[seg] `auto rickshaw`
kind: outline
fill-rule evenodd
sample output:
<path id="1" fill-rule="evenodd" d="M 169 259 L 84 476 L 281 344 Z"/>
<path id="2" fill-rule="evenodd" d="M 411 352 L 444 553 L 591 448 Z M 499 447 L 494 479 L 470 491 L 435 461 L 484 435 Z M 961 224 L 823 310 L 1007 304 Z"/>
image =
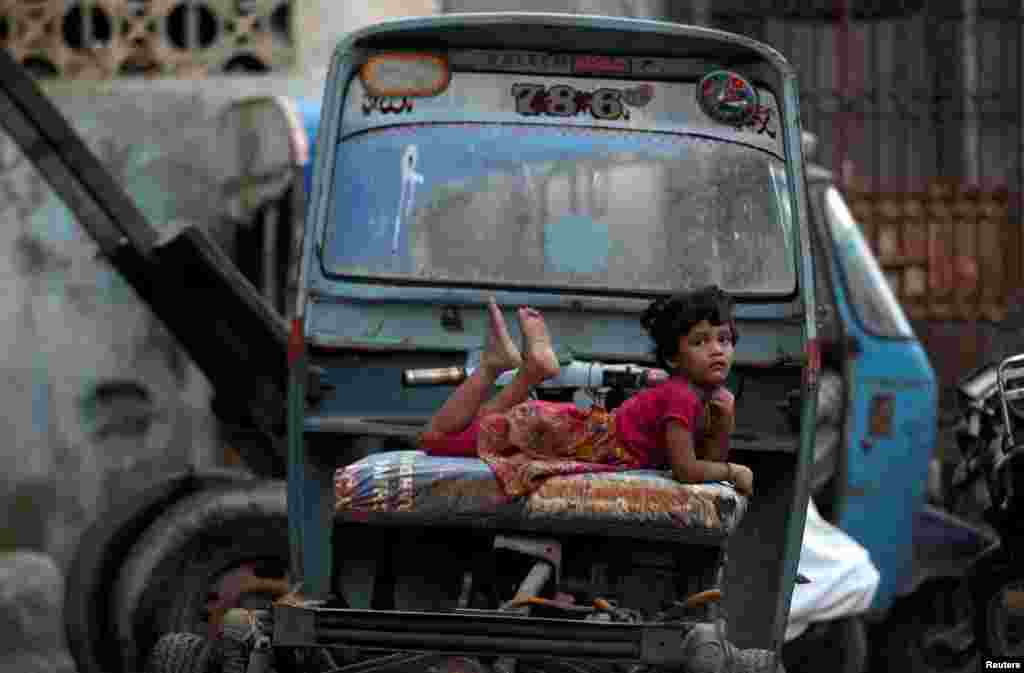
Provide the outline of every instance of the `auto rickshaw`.
<path id="1" fill-rule="evenodd" d="M 193 528 L 235 512 L 248 539 L 272 535 L 252 513 L 287 499 L 288 591 L 264 609 L 236 607 L 209 616 L 215 639 L 176 631 L 138 649 L 131 629 L 166 618 L 157 611 L 133 611 L 119 643 L 152 671 L 207 671 L 563 670 L 776 671 L 794 581 L 807 503 L 820 364 L 795 71 L 778 52 L 754 40 L 720 31 L 651 21 L 570 15 L 497 13 L 408 19 L 357 30 L 337 47 L 326 84 L 294 314 L 286 323 L 198 228 L 158 238 L 108 183 L 84 193 L 107 208 L 82 211 L 83 226 L 218 386 L 222 413 L 249 420 L 271 440 L 267 451 L 242 454 L 257 474 L 287 474 L 287 482 L 221 483 L 190 511 L 180 502 L 172 515 Z M 580 400 L 593 396 L 612 407 L 643 386 L 654 362 L 637 318 L 652 298 L 715 283 L 734 295 L 741 339 L 728 385 L 738 401 L 732 455 L 753 468 L 758 490 L 749 501 L 726 483 L 684 484 L 657 470 L 552 478 L 530 497 L 507 497 L 482 460 L 436 458 L 418 450 L 417 436 L 449 391 L 479 361 L 489 296 L 505 308 L 526 304 L 542 309 L 559 351 L 562 374 L 534 391 L 539 399 Z M 182 541 L 183 529 L 158 522 L 141 537 L 110 598 L 112 607 L 136 606 L 150 587 L 135 578 L 156 576 L 166 589 L 188 575 L 189 564 L 215 558 L 221 542 L 208 532 L 191 555 L 161 555 Z M 95 166 L 50 115 L 15 128 L 23 145 L 73 159 L 64 177 Z M 69 203 L 81 205 L 84 192 L 53 184 Z"/>

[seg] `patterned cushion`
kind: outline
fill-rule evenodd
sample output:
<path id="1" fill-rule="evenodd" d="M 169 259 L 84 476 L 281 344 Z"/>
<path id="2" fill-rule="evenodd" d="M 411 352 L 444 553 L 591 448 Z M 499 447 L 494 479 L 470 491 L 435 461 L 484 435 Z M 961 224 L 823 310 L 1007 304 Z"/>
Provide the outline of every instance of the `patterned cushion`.
<path id="1" fill-rule="evenodd" d="M 707 544 L 721 543 L 736 529 L 746 509 L 747 499 L 737 494 L 731 486 L 720 483 L 680 484 L 665 472 L 646 470 L 551 477 L 529 496 L 509 497 L 502 492 L 488 465 L 479 459 L 429 456 L 420 451 L 397 451 L 375 454 L 337 470 L 335 477 L 336 515 L 343 520 L 395 524 L 430 525 L 459 525 L 558 533 L 591 533 L 647 539 L 665 539 Z"/>

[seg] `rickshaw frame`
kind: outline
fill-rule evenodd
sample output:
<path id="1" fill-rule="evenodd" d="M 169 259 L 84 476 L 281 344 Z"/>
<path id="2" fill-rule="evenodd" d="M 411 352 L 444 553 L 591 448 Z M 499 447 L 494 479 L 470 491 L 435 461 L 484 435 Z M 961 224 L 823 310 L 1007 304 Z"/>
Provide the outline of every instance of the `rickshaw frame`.
<path id="1" fill-rule="evenodd" d="M 560 42 L 515 34 L 524 29 L 590 38 L 594 45 L 573 43 L 576 51 L 598 50 L 599 37 L 613 31 L 621 39 L 630 34 L 663 41 L 703 41 L 771 64 L 761 75 L 777 88 L 786 167 L 796 227 L 794 253 L 804 260 L 810 260 L 796 73 L 778 51 L 751 39 L 717 30 L 652 21 L 594 16 L 501 12 L 405 19 L 387 22 L 355 31 L 336 47 L 328 75 L 316 148 L 297 304 L 299 313 L 293 320 L 288 428 L 288 500 L 292 554 L 292 580 L 300 584 L 310 607 L 274 606 L 275 643 L 299 646 L 323 642 L 319 636 L 333 619 L 348 624 L 345 637 L 357 635 L 353 625 L 392 619 L 382 612 L 312 607 L 331 595 L 333 508 L 330 473 L 308 456 L 303 430 L 307 357 L 298 345 L 307 345 L 313 336 L 305 320 L 304 307 L 327 290 L 317 251 L 326 223 L 346 86 L 355 75 L 367 49 L 386 44 L 406 44 L 429 31 L 428 43 L 437 46 L 444 36 L 444 47 L 467 45 L 466 33 L 489 34 L 496 43 L 520 49 L 549 50 Z M 803 407 L 795 483 L 786 526 L 784 571 L 773 627 L 776 652 L 781 645 L 797 566 L 808 497 L 807 478 L 813 442 L 818 359 L 813 311 L 807 308 L 802 325 L 806 345 Z M 669 646 L 664 625 L 650 624 L 615 630 L 568 620 L 544 620 L 547 627 L 570 638 L 584 637 L 589 641 L 631 641 L 632 655 L 650 663 L 668 663 L 663 647 Z M 473 630 L 474 615 L 418 614 L 414 618 L 424 634 Z M 493 623 L 502 635 L 486 636 L 487 648 L 514 647 L 508 653 L 525 653 L 523 636 L 511 637 L 518 627 L 530 628 L 521 618 L 494 616 Z M 797 305 L 815 306 L 812 266 L 797 259 Z M 368 628 L 365 637 L 382 648 L 391 638 L 374 637 Z M 632 54 L 652 49 L 618 47 Z"/>

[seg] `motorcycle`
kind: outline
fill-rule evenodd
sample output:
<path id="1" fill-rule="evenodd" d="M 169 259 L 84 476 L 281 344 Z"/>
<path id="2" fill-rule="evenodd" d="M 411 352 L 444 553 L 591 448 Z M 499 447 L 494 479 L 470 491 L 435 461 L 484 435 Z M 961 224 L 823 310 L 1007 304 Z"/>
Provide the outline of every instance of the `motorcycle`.
<path id="1" fill-rule="evenodd" d="M 980 507 L 984 521 L 994 532 L 998 540 L 973 562 L 967 574 L 967 583 L 971 606 L 970 631 L 978 652 L 984 656 L 1018 657 L 1024 655 L 1024 572 L 1022 546 L 1024 527 L 1021 516 L 1024 511 L 1024 354 L 1018 354 L 979 368 L 967 376 L 959 387 L 962 415 L 957 428 L 957 441 L 961 451 L 961 458 L 952 475 L 950 495 L 954 508 L 963 509 L 973 504 Z"/>

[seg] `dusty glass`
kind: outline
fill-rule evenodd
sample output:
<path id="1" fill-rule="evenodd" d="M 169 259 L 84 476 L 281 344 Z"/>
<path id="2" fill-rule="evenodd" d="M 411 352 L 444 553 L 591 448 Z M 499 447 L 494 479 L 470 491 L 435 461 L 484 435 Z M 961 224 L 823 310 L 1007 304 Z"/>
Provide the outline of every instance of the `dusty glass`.
<path id="1" fill-rule="evenodd" d="M 795 287 L 792 228 L 784 166 L 772 153 L 743 144 L 694 135 L 562 126 L 495 124 L 418 124 L 390 126 L 358 133 L 342 141 L 334 173 L 329 224 L 324 243 L 324 264 L 328 273 L 350 276 L 405 275 L 438 282 L 471 282 L 502 285 L 565 286 L 582 289 L 674 291 L 714 283 L 736 293 L 790 293 Z"/>

